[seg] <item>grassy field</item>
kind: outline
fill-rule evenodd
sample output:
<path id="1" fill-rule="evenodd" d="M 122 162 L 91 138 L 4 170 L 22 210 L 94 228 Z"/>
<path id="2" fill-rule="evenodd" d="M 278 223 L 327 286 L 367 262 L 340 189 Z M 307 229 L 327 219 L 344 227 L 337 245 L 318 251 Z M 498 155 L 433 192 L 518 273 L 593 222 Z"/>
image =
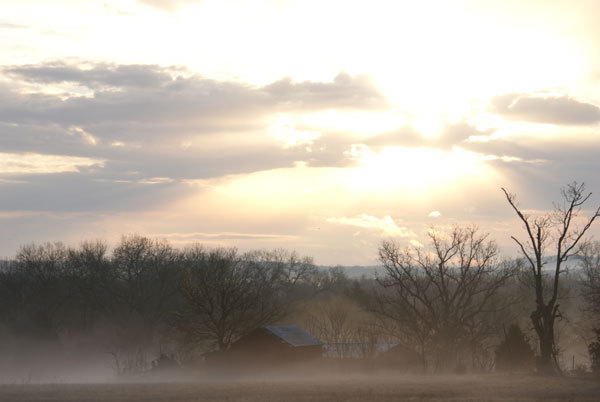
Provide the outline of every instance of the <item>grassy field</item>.
<path id="1" fill-rule="evenodd" d="M 372 401 L 376 402 L 393 401 L 495 401 L 600 401 L 600 382 L 591 379 L 559 378 L 545 379 L 536 377 L 515 375 L 509 376 L 490 375 L 486 376 L 457 376 L 439 377 L 435 376 L 370 378 L 362 377 L 302 380 L 298 379 L 230 381 L 183 383 L 125 383 L 81 384 L 16 384 L 0 385 L 0 401 L 99 401 L 153 401 L 230 401 L 262 402 L 277 401 L 288 402 L 305 401 L 318 402 L 323 401 Z"/>

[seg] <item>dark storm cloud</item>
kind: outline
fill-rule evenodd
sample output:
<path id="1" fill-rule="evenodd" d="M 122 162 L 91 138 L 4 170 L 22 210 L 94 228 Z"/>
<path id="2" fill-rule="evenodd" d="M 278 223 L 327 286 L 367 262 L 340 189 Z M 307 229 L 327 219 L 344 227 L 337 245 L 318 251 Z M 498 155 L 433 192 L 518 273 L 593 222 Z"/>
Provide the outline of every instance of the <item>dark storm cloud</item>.
<path id="1" fill-rule="evenodd" d="M 545 123 L 563 125 L 585 125 L 594 124 L 600 122 L 600 108 L 590 103 L 582 102 L 567 96 L 542 96 L 527 94 L 507 94 L 495 97 L 491 101 L 491 111 L 511 120 L 525 121 L 539 123 Z"/>

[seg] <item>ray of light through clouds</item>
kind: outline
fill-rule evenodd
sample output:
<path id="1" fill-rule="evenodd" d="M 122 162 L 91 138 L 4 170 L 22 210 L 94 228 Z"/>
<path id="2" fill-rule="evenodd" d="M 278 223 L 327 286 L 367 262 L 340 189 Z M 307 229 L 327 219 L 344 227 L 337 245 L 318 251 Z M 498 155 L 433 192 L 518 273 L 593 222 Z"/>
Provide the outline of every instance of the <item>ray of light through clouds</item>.
<path id="1" fill-rule="evenodd" d="M 416 247 L 423 243 L 426 228 L 471 222 L 492 233 L 507 254 L 513 252 L 509 237 L 516 223 L 499 189 L 502 185 L 517 193 L 524 207 L 541 210 L 551 208 L 561 186 L 573 180 L 586 181 L 590 190 L 600 195 L 598 152 L 600 148 L 600 48 L 599 1 L 444 1 L 394 2 L 190 0 L 88 0 L 19 0 L 0 3 L 0 255 L 12 255 L 20 244 L 52 240 L 75 242 L 85 238 L 118 239 L 121 234 L 134 232 L 166 238 L 178 246 L 197 241 L 209 245 L 237 246 L 242 249 L 282 247 L 298 250 L 324 264 L 375 264 L 377 244 L 387 237 Z"/>

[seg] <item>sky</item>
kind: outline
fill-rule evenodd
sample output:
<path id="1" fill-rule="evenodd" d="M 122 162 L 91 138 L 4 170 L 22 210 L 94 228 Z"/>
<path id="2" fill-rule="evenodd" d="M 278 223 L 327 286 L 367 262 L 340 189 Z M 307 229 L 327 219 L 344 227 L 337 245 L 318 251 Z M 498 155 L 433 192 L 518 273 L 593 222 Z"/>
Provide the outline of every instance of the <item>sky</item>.
<path id="1" fill-rule="evenodd" d="M 454 225 L 474 224 L 497 241 L 503 254 L 517 253 L 510 236 L 524 234 L 500 187 L 516 194 L 521 207 L 533 214 L 551 210 L 560 197 L 560 188 L 573 181 L 584 182 L 593 195 L 583 213 L 600 204 L 600 29 L 600 2 L 592 0 L 411 1 L 159 0 L 0 0 L 0 256 L 13 256 L 21 245 L 55 240 L 74 245 L 85 239 L 103 239 L 114 245 L 122 235 L 136 233 L 164 239 L 179 247 L 198 242 L 210 247 L 235 246 L 241 250 L 285 248 L 313 257 L 318 264 L 366 265 L 377 264 L 377 246 L 388 238 L 406 246 L 424 244 L 428 227 L 444 231 Z"/>

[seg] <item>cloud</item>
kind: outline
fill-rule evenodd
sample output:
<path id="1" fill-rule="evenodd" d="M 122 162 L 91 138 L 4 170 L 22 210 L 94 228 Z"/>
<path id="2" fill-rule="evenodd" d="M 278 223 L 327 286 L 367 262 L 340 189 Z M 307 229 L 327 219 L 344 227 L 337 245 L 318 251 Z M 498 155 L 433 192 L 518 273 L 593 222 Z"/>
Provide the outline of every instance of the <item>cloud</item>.
<path id="1" fill-rule="evenodd" d="M 25 25 L 20 24 L 16 24 L 7 22 L 0 22 L 0 29 L 4 30 L 19 29 L 30 29 L 30 27 Z"/>
<path id="2" fill-rule="evenodd" d="M 405 126 L 398 130 L 376 135 L 364 141 L 365 144 L 372 148 L 377 149 L 386 146 L 421 147 L 435 148 L 445 150 L 450 150 L 455 146 L 462 146 L 467 139 L 471 137 L 491 135 L 494 129 L 482 131 L 464 121 L 454 123 L 445 123 L 439 135 L 431 137 L 427 137 L 423 135 L 410 126 Z"/>
<path id="3" fill-rule="evenodd" d="M 292 239 L 296 237 L 296 236 L 283 235 L 279 234 L 249 233 L 223 232 L 216 233 L 194 232 L 188 232 L 184 233 L 166 233 L 152 234 L 149 236 L 172 240 L 179 243 L 183 242 L 190 243 L 196 240 L 227 240 L 250 239 L 283 239 L 281 238 Z"/>
<path id="4" fill-rule="evenodd" d="M 600 107 L 593 104 L 579 101 L 565 95 L 557 96 L 551 95 L 521 94 L 507 94 L 494 97 L 491 101 L 490 108 L 492 112 L 502 115 L 506 119 L 513 120 L 562 125 L 585 125 L 594 124 L 600 122 Z"/>
<path id="5" fill-rule="evenodd" d="M 490 156 L 489 160 L 501 163 L 509 162 L 513 164 L 535 164 L 556 162 L 560 163 L 571 162 L 583 164 L 587 161 L 591 162 L 596 158 L 598 147 L 600 147 L 600 136 L 571 132 L 560 135 L 556 135 L 549 137 L 537 135 L 532 135 L 526 132 L 516 132 L 509 135 L 497 137 L 489 136 L 483 141 L 465 141 L 461 146 L 468 150 Z"/>
<path id="6" fill-rule="evenodd" d="M 28 183 L 25 181 L 9 179 L 6 179 L 0 178 L 0 183 L 8 183 L 12 184 L 19 183 L 23 184 Z"/>
<path id="7" fill-rule="evenodd" d="M 77 61 L 56 61 L 46 63 L 2 67 L 9 80 L 0 85 L 0 148 L 4 154 L 0 167 L 4 180 L 0 204 L 10 209 L 126 211 L 162 203 L 174 196 L 181 197 L 193 190 L 183 184 L 187 180 L 214 178 L 294 166 L 300 160 L 311 166 L 345 166 L 352 162 L 343 154 L 349 145 L 343 133 L 321 133 L 296 126 L 278 140 L 268 128 L 276 116 L 280 115 L 337 109 L 360 110 L 388 104 L 385 99 L 365 77 L 341 74 L 330 82 L 280 80 L 267 86 L 253 86 L 234 81 L 208 79 L 179 68 L 150 65 L 125 65 Z"/>
<path id="8" fill-rule="evenodd" d="M 399 227 L 390 216 L 385 216 L 382 218 L 378 218 L 364 213 L 352 218 L 342 217 L 335 217 L 327 218 L 327 222 L 347 225 L 370 229 L 379 229 L 385 236 L 400 237 L 409 237 L 414 235 L 407 227 Z"/>
<path id="9" fill-rule="evenodd" d="M 352 76 L 346 73 L 339 73 L 332 83 L 328 83 L 307 81 L 296 83 L 289 78 L 282 79 L 264 87 L 265 91 L 279 101 L 295 109 L 316 108 L 330 109 L 331 104 L 335 104 L 337 108 L 350 108 L 371 109 L 380 108 L 388 105 L 386 98 L 376 88 L 367 76 Z"/>
<path id="10" fill-rule="evenodd" d="M 38 170 L 30 174 L 17 176 L 27 184 L 13 183 L 1 183 L 2 191 L 0 191 L 0 204 L 3 210 L 9 211 L 20 210 L 43 211 L 84 212 L 122 212 L 143 211 L 165 203 L 177 197 L 185 197 L 194 191 L 187 186 L 175 181 L 163 181 L 152 184 L 144 183 L 145 179 L 136 177 L 120 180 L 97 180 L 99 173 L 94 173 L 84 168 L 79 168 L 78 172 L 72 171 L 41 174 Z"/>
<path id="11" fill-rule="evenodd" d="M 409 243 L 413 246 L 418 248 L 422 248 L 425 246 L 422 243 L 415 239 L 411 239 Z"/>
<path id="12" fill-rule="evenodd" d="M 45 155 L 34 153 L 14 154 L 16 153 L 0 153 L 0 175 L 4 175 L 45 174 L 71 172 L 79 172 L 81 168 L 86 167 L 94 167 L 92 166 L 102 167 L 104 160 L 58 155 Z"/>
<path id="13" fill-rule="evenodd" d="M 57 83 L 72 83 L 94 89 L 105 87 L 154 87 L 168 82 L 172 80 L 171 74 L 177 72 L 176 68 L 162 67 L 155 65 L 118 65 L 107 63 L 84 63 L 77 65 L 66 63 L 62 61 L 53 61 L 44 63 L 32 65 L 10 66 L 2 69 L 7 75 L 24 80 L 28 82 L 44 84 Z"/>
<path id="14" fill-rule="evenodd" d="M 441 216 L 441 213 L 439 211 L 435 210 L 433 211 L 432 211 L 428 214 L 428 218 L 429 217 L 437 218 Z"/>
<path id="15" fill-rule="evenodd" d="M 309 112 L 324 109 L 360 109 L 386 105 L 387 101 L 366 78 L 340 74 L 332 82 L 294 81 L 285 79 L 263 87 L 256 87 L 232 81 L 220 81 L 193 75 L 177 68 L 152 65 L 118 65 L 106 63 L 84 63 L 76 64 L 56 61 L 34 65 L 10 66 L 3 69 L 13 80 L 13 87 L 0 87 L 0 126 L 3 130 L 0 148 L 13 152 L 36 152 L 42 154 L 63 154 L 107 159 L 104 171 L 139 170 L 148 177 L 204 178 L 290 166 L 297 160 L 319 165 L 343 165 L 347 163 L 343 155 L 346 146 L 340 141 L 340 147 L 319 142 L 319 147 L 305 148 L 317 139 L 318 133 L 299 129 L 283 144 L 270 137 L 267 120 L 277 113 Z M 92 94 L 80 97 L 67 92 L 57 94 L 39 93 L 20 93 L 13 88 L 20 81 L 42 85 L 74 85 L 87 88 Z"/>
<path id="16" fill-rule="evenodd" d="M 263 87 L 255 87 L 232 81 L 219 81 L 195 75 L 185 76 L 174 67 L 160 67 L 152 65 L 116 65 L 103 63 L 75 65 L 62 62 L 55 62 L 36 65 L 14 66 L 4 67 L 4 72 L 13 78 L 41 84 L 56 84 L 69 83 L 86 87 L 94 91 L 92 97 L 36 94 L 15 96 L 11 93 L 0 94 L 0 101 L 8 107 L 0 116 L 0 121 L 25 122 L 53 122 L 80 126 L 110 121 L 145 124 L 158 122 L 197 131 L 213 131 L 219 128 L 235 128 L 240 118 L 256 122 L 266 115 L 280 112 L 331 109 L 363 109 L 387 106 L 387 100 L 371 82 L 364 77 L 340 74 L 331 82 L 315 82 L 311 81 L 295 82 L 285 79 Z"/>
<path id="17" fill-rule="evenodd" d="M 93 146 L 96 146 L 98 142 L 96 138 L 91 134 L 79 127 L 73 127 L 72 126 L 71 131 L 77 135 L 78 135 L 88 143 Z"/>
<path id="18" fill-rule="evenodd" d="M 155 8 L 164 11 L 171 12 L 175 11 L 184 6 L 188 4 L 195 4 L 202 3 L 203 0 L 137 0 L 137 3 Z"/>

